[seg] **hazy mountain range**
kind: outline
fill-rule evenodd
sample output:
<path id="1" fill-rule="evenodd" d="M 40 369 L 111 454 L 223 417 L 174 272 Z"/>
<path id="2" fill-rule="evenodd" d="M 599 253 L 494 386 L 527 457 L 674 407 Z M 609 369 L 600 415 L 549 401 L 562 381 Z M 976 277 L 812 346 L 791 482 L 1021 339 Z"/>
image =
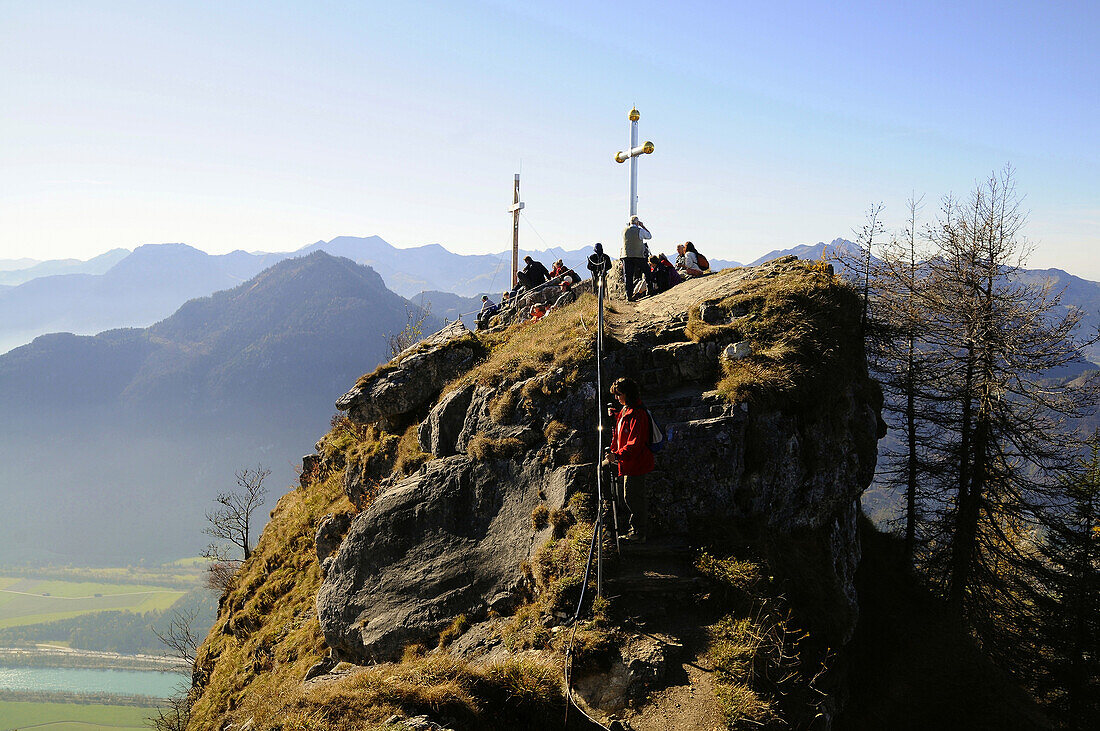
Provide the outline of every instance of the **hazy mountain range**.
<path id="1" fill-rule="evenodd" d="M 278 496 L 291 483 L 297 456 L 313 451 L 312 441 L 325 430 L 335 400 L 362 374 L 389 357 L 385 334 L 401 330 L 415 305 L 386 289 L 380 276 L 369 268 L 320 252 L 282 261 L 235 288 L 187 302 L 170 317 L 148 328 L 111 330 L 95 336 L 49 334 L 0 357 L 0 465 L 0 554 L 7 562 L 30 558 L 77 563 L 171 559 L 194 554 L 203 547 L 203 517 L 215 492 L 233 487 L 233 471 L 262 461 L 273 469 L 271 489 Z M 428 318 L 426 331 L 441 324 L 437 318 Z"/>
<path id="2" fill-rule="evenodd" d="M 77 260 L 46 261 L 13 271 L 0 271 L 0 354 L 48 332 L 91 334 L 119 327 L 145 327 L 164 318 L 189 299 L 234 286 L 282 259 L 322 251 L 371 266 L 383 279 L 389 289 L 407 298 L 429 290 L 473 299 L 483 293 L 497 294 L 510 286 L 510 252 L 482 255 L 457 255 L 437 245 L 398 249 L 376 236 L 362 238 L 344 237 L 313 243 L 294 252 L 269 253 L 236 251 L 223 255 L 210 255 L 184 244 L 145 245 L 134 250 L 116 249 L 82 263 Z M 573 250 L 526 251 L 549 267 L 557 257 L 583 272 L 589 248 Z M 715 259 L 715 269 L 736 264 Z M 438 310 L 458 312 L 453 304 Z"/>

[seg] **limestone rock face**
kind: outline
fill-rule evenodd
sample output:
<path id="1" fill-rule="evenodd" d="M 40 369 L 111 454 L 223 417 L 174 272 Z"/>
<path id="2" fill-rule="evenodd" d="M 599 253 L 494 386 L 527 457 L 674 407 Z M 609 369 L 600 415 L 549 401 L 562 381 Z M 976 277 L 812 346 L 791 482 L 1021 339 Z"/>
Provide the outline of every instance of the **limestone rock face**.
<path id="1" fill-rule="evenodd" d="M 595 387 L 594 366 L 580 372 L 580 382 L 562 389 L 566 373 L 554 369 L 493 387 L 469 382 L 438 397 L 445 383 L 467 371 L 480 355 L 468 340 L 456 339 L 410 352 L 391 369 L 348 393 L 338 404 L 357 420 L 385 425 L 392 420 L 419 418 L 419 447 L 434 457 L 409 477 L 381 479 L 373 502 L 354 518 L 341 543 L 323 562 L 324 580 L 316 601 L 321 628 L 336 658 L 357 662 L 393 659 L 411 642 L 432 643 L 459 613 L 477 621 L 493 610 L 506 613 L 528 589 L 520 567 L 550 535 L 531 526 L 534 507 L 563 508 L 574 491 L 592 489 L 596 467 L 568 463 L 591 460 L 597 451 L 595 427 L 602 404 Z M 647 478 L 651 531 L 691 538 L 738 523 L 754 525 L 776 549 L 776 559 L 807 606 L 822 606 L 827 640 L 841 645 L 850 639 L 859 613 L 852 579 L 860 557 L 856 527 L 857 499 L 873 477 L 880 426 L 881 395 L 862 369 L 835 378 L 836 390 L 814 402 L 777 406 L 731 403 L 714 390 L 728 345 L 738 356 L 749 344 L 729 341 L 688 342 L 684 330 L 690 308 L 732 296 L 754 278 L 782 276 L 783 261 L 775 266 L 731 270 L 690 281 L 638 304 L 606 354 L 604 388 L 617 376 L 630 375 L 642 385 L 644 402 L 667 432 L 667 447 L 656 456 L 656 470 Z"/>
<path id="2" fill-rule="evenodd" d="M 470 383 L 442 398 L 419 427 L 418 436 L 421 449 L 437 457 L 451 456 L 457 452 L 457 440 L 465 424 L 466 415 L 477 385 Z"/>
<path id="3" fill-rule="evenodd" d="M 541 502 L 559 508 L 579 478 L 578 468 L 569 466 L 548 470 L 539 465 L 512 461 L 476 462 L 463 454 L 428 462 L 420 471 L 384 489 L 371 506 L 356 518 L 333 560 L 326 567 L 326 577 L 317 598 L 318 616 L 327 642 L 337 658 L 360 663 L 397 658 L 407 643 L 431 641 L 460 613 L 484 614 L 490 603 L 519 591 L 525 579 L 519 565 L 547 535 L 532 531 L 530 513 Z"/>
<path id="4" fill-rule="evenodd" d="M 376 377 L 352 389 L 335 402 L 336 408 L 347 412 L 353 420 L 364 423 L 379 422 L 396 430 L 401 417 L 414 413 L 432 402 L 445 384 L 470 368 L 477 354 L 472 344 L 464 344 L 459 333 L 433 343 L 429 342 L 399 360 L 393 368 L 382 372 Z"/>

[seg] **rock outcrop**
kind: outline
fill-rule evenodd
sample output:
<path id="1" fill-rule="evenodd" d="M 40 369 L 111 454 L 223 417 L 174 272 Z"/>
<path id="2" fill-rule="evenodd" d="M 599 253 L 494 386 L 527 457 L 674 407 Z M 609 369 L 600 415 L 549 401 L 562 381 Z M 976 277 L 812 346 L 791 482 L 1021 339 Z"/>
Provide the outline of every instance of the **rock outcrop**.
<path id="1" fill-rule="evenodd" d="M 593 430 L 599 403 L 594 387 L 594 362 L 584 366 L 577 385 L 559 398 L 546 397 L 566 376 L 561 368 L 491 386 L 468 380 L 440 395 L 444 385 L 472 367 L 480 354 L 468 335 L 454 334 L 414 350 L 343 397 L 337 405 L 356 421 L 390 426 L 417 417 L 419 448 L 433 457 L 414 474 L 381 480 L 375 501 L 354 519 L 339 548 L 326 558 L 317 607 L 325 639 L 339 659 L 363 662 L 395 658 L 409 642 L 431 642 L 460 613 L 476 619 L 511 608 L 530 589 L 520 567 L 548 537 L 547 528 L 533 529 L 530 515 L 537 506 L 562 510 L 573 493 L 593 489 L 595 464 L 567 464 L 596 452 Z M 837 391 L 800 405 L 734 402 L 712 389 L 723 372 L 723 360 L 748 358 L 750 347 L 738 333 L 701 342 L 687 340 L 685 326 L 691 316 L 718 328 L 747 313 L 722 309 L 718 303 L 756 278 L 781 276 L 787 260 L 768 267 L 736 270 L 688 282 L 640 304 L 632 322 L 621 320 L 605 364 L 605 376 L 632 375 L 642 384 L 649 407 L 670 436 L 649 483 L 651 520 L 657 532 L 690 536 L 727 522 L 753 521 L 772 533 L 814 545 L 814 600 L 831 607 L 824 629 L 841 645 L 851 636 L 858 613 L 852 579 L 860 558 L 855 523 L 857 498 L 873 477 L 881 397 L 863 369 L 839 375 Z M 548 438 L 551 421 L 559 425 L 559 436 Z M 502 417 L 502 402 L 514 405 Z"/>

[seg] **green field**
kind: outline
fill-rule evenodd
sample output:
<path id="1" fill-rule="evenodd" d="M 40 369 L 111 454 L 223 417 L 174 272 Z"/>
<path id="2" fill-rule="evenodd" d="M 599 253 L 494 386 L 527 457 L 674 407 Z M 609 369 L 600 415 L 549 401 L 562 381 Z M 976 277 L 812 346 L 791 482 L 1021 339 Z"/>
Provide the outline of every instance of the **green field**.
<path id="1" fill-rule="evenodd" d="M 41 728 L 50 731 L 135 731 L 149 728 L 145 720 L 154 713 L 153 709 L 121 706 L 89 705 L 68 703 L 9 702 L 0 700 L 0 731 L 10 731 L 17 729 Z"/>
<path id="2" fill-rule="evenodd" d="M 0 577 L 0 628 L 41 623 L 106 610 L 121 610 L 141 613 L 156 610 L 166 610 L 184 595 L 184 591 L 152 585 L 74 581 L 51 579 Z"/>

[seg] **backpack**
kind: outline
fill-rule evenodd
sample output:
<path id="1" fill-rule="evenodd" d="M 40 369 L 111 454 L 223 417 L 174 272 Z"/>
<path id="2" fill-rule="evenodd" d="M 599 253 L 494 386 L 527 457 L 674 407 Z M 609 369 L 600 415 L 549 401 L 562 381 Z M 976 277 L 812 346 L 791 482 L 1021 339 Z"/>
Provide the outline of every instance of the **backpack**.
<path id="1" fill-rule="evenodd" d="M 656 421 L 650 411 L 646 409 L 650 424 L 650 438 L 647 445 L 651 452 L 656 453 L 660 452 L 668 442 L 665 432 Z"/>
<path id="2" fill-rule="evenodd" d="M 707 259 L 703 254 L 696 252 L 696 256 L 697 260 L 700 270 L 705 271 L 710 269 L 709 261 Z"/>

